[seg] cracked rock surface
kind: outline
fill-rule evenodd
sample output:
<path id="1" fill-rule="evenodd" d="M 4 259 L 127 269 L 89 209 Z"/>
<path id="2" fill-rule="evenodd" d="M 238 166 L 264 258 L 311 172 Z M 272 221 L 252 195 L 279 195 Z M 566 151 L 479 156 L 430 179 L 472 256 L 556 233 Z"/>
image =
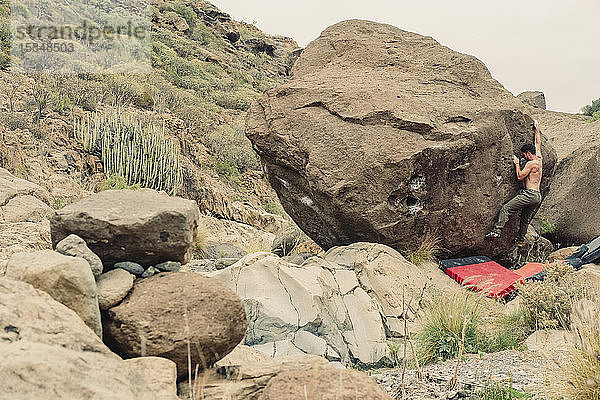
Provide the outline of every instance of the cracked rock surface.
<path id="1" fill-rule="evenodd" d="M 232 266 L 208 275 L 222 281 L 242 298 L 246 311 L 248 322 L 245 343 L 274 357 L 287 356 L 307 353 L 323 356 L 332 361 L 340 361 L 345 365 L 358 364 L 373 367 L 387 365 L 391 360 L 386 338 L 401 335 L 403 295 L 407 305 L 410 301 L 415 308 L 427 285 L 428 277 L 416 267 L 408 262 L 396 251 L 384 245 L 365 243 L 357 243 L 350 246 L 335 248 L 317 257 L 308 258 L 301 266 L 291 264 L 271 253 L 256 253 L 246 256 Z M 406 316 L 412 326 L 415 316 L 408 310 Z"/>
<path id="2" fill-rule="evenodd" d="M 269 181 L 277 192 L 286 211 L 311 238 L 324 249 L 362 241 L 382 243 L 399 250 L 416 249 L 429 233 L 439 232 L 441 247 L 454 255 L 473 254 L 498 255 L 506 253 L 517 228 L 513 221 L 506 229 L 506 238 L 491 245 L 482 239 L 492 226 L 501 206 L 520 190 L 511 160 L 523 144 L 534 141 L 533 121 L 526 112 L 526 107 L 493 78 L 483 63 L 474 57 L 453 51 L 430 38 L 374 22 L 351 20 L 331 26 L 306 48 L 294 66 L 291 81 L 265 93 L 249 110 L 246 125 L 246 133 L 266 166 Z M 545 138 L 542 145 L 544 160 L 543 195 L 547 192 L 557 156 Z"/>

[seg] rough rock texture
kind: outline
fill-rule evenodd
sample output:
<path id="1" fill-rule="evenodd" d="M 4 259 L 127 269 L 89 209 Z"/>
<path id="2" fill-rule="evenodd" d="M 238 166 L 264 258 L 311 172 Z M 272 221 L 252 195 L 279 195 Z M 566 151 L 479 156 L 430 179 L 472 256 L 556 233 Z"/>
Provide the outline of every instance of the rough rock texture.
<path id="1" fill-rule="evenodd" d="M 570 247 L 562 248 L 555 251 L 549 254 L 548 257 L 547 262 L 551 263 L 558 260 L 558 261 L 563 260 L 574 253 L 579 249 L 579 246 L 572 246 Z"/>
<path id="2" fill-rule="evenodd" d="M 403 335 L 402 304 L 403 289 L 406 302 L 417 304 L 428 279 L 418 268 L 408 262 L 396 251 L 386 246 L 364 243 L 358 243 L 351 246 L 332 249 L 320 257 L 312 257 L 299 266 L 291 264 L 273 254 L 261 253 L 248 255 L 229 268 L 210 275 L 222 280 L 244 300 L 249 325 L 244 343 L 275 357 L 306 353 L 325 356 L 332 361 L 341 361 L 346 364 L 355 363 L 372 366 L 387 365 L 390 356 L 386 337 Z M 412 330 L 415 314 L 407 312 L 409 331 Z"/>
<path id="3" fill-rule="evenodd" d="M 69 256 L 83 258 L 88 262 L 95 278 L 97 278 L 102 274 L 103 270 L 102 262 L 99 257 L 90 250 L 84 240 L 75 235 L 69 235 L 57 244 L 55 250 L 59 253 Z"/>
<path id="4" fill-rule="evenodd" d="M 523 144 L 533 141 L 532 119 L 520 111 L 526 107 L 493 79 L 483 63 L 473 57 L 452 51 L 429 38 L 378 23 L 353 20 L 334 25 L 308 46 L 294 65 L 292 81 L 279 88 L 269 91 L 251 107 L 247 117 L 246 132 L 265 165 L 270 181 L 288 213 L 308 235 L 324 248 L 362 241 L 382 243 L 397 249 L 418 248 L 428 232 L 439 231 L 441 247 L 453 254 L 485 254 L 493 256 L 507 251 L 516 231 L 515 220 L 505 229 L 505 239 L 491 244 L 482 239 L 493 224 L 502 205 L 520 190 L 511 159 Z M 557 156 L 545 139 L 542 144 L 545 166 L 542 188 L 545 195 Z"/>
<path id="5" fill-rule="evenodd" d="M 539 211 L 538 218 L 543 218 L 555 224 L 557 228 L 555 235 L 562 244 L 581 244 L 589 242 L 600 234 L 600 208 L 598 204 L 600 197 L 600 185 L 596 179 L 600 171 L 600 142 L 595 145 L 584 145 L 561 161 L 552 182 L 552 189 Z"/>
<path id="6" fill-rule="evenodd" d="M 80 317 L 98 336 L 102 338 L 102 327 L 100 316 L 96 283 L 88 263 L 85 259 L 66 256 L 50 250 L 44 250 L 32 253 L 19 253 L 12 256 L 7 265 L 6 276 L 13 279 L 24 281 L 49 294 L 53 298 L 76 312 Z"/>
<path id="7" fill-rule="evenodd" d="M 14 176 L 4 169 L 0 167 L 0 277 L 4 274 L 5 264 L 13 253 L 50 248 L 50 228 L 48 219 L 55 213 L 50 207 L 54 204 L 54 200 L 48 191 L 40 186 Z"/>
<path id="8" fill-rule="evenodd" d="M 269 381 L 260 398 L 262 400 L 277 400 L 281 399 L 294 400 L 314 399 L 331 400 L 392 400 L 392 397 L 371 378 L 364 373 L 354 370 L 331 370 L 288 371 L 279 374 Z"/>
<path id="9" fill-rule="evenodd" d="M 546 109 L 546 102 L 544 93 L 539 91 L 527 91 L 518 95 L 517 98 L 521 100 L 524 103 L 536 108 Z"/>
<path id="10" fill-rule="evenodd" d="M 261 250 L 266 251 L 270 250 L 271 244 L 275 238 L 275 234 L 258 229 L 252 226 L 237 222 L 202 215 L 201 218 L 201 223 L 207 239 L 206 254 L 204 257 L 214 259 L 225 257 L 237 257 L 241 258 L 249 252 L 253 252 Z M 237 251 L 230 246 L 237 248 Z M 219 246 L 219 244 L 224 244 L 224 246 Z"/>
<path id="11" fill-rule="evenodd" d="M 276 374 L 291 370 L 300 371 L 316 369 L 321 370 L 331 368 L 329 363 L 324 358 L 312 355 L 306 355 L 283 357 L 275 359 L 269 357 L 256 360 L 238 356 L 230 359 L 227 365 L 214 369 L 208 370 L 201 374 L 197 380 L 196 393 L 205 400 L 257 400 L 268 383 Z M 189 398 L 189 382 L 182 382 L 179 386 L 180 397 L 185 399 Z M 235 350 L 230 354 L 234 356 Z"/>
<path id="12" fill-rule="evenodd" d="M 539 330 L 534 332 L 526 339 L 525 344 L 530 351 L 551 350 L 558 348 L 566 350 L 574 344 L 572 333 L 564 330 L 550 329 L 548 330 Z"/>
<path id="13" fill-rule="evenodd" d="M 201 371 L 226 355 L 236 347 L 243 338 L 246 330 L 246 318 L 241 301 L 232 291 L 216 280 L 192 273 L 161 273 L 149 278 L 136 282 L 132 291 L 119 305 L 109 310 L 105 322 L 106 340 L 120 354 L 126 357 L 145 356 L 157 356 L 169 359 L 176 363 L 179 378 L 188 375 L 187 343 L 188 337 L 191 344 L 192 367 L 199 365 Z"/>
<path id="14" fill-rule="evenodd" d="M 151 190 L 134 191 L 130 190 L 111 191 L 101 192 L 85 198 L 58 211 L 51 221 L 52 239 L 54 246 L 69 234 L 75 234 L 84 239 L 92 251 L 101 258 L 106 268 L 112 268 L 115 263 L 126 260 L 137 262 L 143 265 L 152 265 L 166 261 L 179 261 L 185 264 L 189 261 L 198 230 L 199 212 L 195 202 L 160 194 Z"/>
<path id="15" fill-rule="evenodd" d="M 101 310 L 107 310 L 118 304 L 129 292 L 133 287 L 135 276 L 123 269 L 118 269 L 112 270 L 100 276 L 97 281 L 98 297 L 99 306 Z"/>
<path id="16" fill-rule="evenodd" d="M 144 381 L 148 383 L 146 388 L 146 393 L 139 393 L 143 396 L 149 396 L 146 398 L 154 398 L 162 400 L 178 400 L 177 393 L 177 369 L 175 363 L 164 358 L 156 357 L 142 357 L 124 360 L 125 365 L 140 375 Z"/>
<path id="17" fill-rule="evenodd" d="M 0 353 L 2 357 L 0 363 L 0 392 L 3 398 L 15 400 L 45 399 L 49 398 L 65 400 L 89 398 L 100 399 L 141 400 L 169 400 L 176 399 L 174 391 L 170 397 L 160 397 L 147 389 L 156 387 L 154 383 L 146 380 L 146 375 L 135 369 L 131 368 L 116 355 L 112 353 L 72 310 L 57 302 L 44 292 L 37 290 L 27 283 L 0 277 Z"/>
<path id="18" fill-rule="evenodd" d="M 545 136 L 547 136 L 557 152 L 559 163 L 556 173 L 551 182 L 551 188 L 548 194 L 536 216 L 536 224 L 540 224 L 541 220 L 545 219 L 557 225 L 557 230 L 553 233 L 554 241 L 559 242 L 563 245 L 575 244 L 580 245 L 588 242 L 599 235 L 600 217 L 600 207 L 595 206 L 600 196 L 600 187 L 594 179 L 600 172 L 600 121 L 589 123 L 589 117 L 530 108 L 529 113 L 538 120 Z"/>

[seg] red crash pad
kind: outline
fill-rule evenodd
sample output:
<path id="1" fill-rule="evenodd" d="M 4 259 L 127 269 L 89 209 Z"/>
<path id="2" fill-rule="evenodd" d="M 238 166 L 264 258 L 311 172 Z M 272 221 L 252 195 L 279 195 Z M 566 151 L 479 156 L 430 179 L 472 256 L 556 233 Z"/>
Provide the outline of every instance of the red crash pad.
<path id="1" fill-rule="evenodd" d="M 518 282 L 522 282 L 524 278 L 517 273 L 509 270 L 494 261 L 458 266 L 444 270 L 447 274 L 458 282 L 467 286 L 473 290 L 484 293 L 486 296 L 494 298 L 503 298 L 514 290 L 514 284 Z"/>
<path id="2" fill-rule="evenodd" d="M 540 263 L 528 263 L 519 269 L 514 271 L 516 273 L 525 279 L 533 276 L 536 275 L 544 270 L 544 264 Z"/>

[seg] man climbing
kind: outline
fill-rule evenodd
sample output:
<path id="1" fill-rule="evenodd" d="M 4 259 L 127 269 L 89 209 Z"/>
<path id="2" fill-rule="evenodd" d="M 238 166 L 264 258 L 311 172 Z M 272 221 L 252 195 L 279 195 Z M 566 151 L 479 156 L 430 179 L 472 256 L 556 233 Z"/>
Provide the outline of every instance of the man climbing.
<path id="1" fill-rule="evenodd" d="M 523 169 L 521 169 L 519 159 L 513 155 L 513 159 L 516 169 L 516 174 L 519 181 L 525 180 L 525 189 L 521 190 L 516 196 L 505 204 L 502 207 L 497 221 L 492 231 L 486 235 L 486 239 L 495 239 L 500 238 L 501 232 L 505 225 L 508 221 L 510 216 L 520 211 L 521 212 L 519 233 L 516 239 L 517 246 L 524 244 L 529 221 L 531 218 L 536 206 L 541 202 L 540 186 L 542 177 L 542 170 L 541 135 L 537 121 L 534 121 L 535 133 L 535 145 L 529 144 L 522 146 L 521 150 L 527 162 Z"/>

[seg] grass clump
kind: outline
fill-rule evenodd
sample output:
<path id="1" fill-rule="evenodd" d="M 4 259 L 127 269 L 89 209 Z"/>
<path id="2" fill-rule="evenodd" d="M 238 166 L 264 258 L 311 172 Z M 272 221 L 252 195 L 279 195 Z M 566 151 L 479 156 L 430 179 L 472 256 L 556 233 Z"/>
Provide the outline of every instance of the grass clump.
<path id="1" fill-rule="evenodd" d="M 404 254 L 408 261 L 416 265 L 419 265 L 431 261 L 435 261 L 437 257 L 441 250 L 439 246 L 440 240 L 434 233 L 427 233 L 422 243 L 417 249 L 412 251 L 410 250 L 405 251 Z"/>
<path id="2" fill-rule="evenodd" d="M 129 185 L 124 177 L 120 175 L 116 174 L 112 175 L 106 178 L 102 184 L 102 190 L 139 190 L 142 186 L 139 184 Z"/>
<path id="3" fill-rule="evenodd" d="M 545 266 L 546 278 L 542 281 L 529 282 L 519 286 L 519 293 L 522 297 L 521 305 L 524 315 L 524 321 L 532 330 L 562 328 L 569 328 L 572 306 L 576 301 L 585 297 L 585 291 L 582 283 L 573 272 L 573 266 L 560 261 Z"/>
<path id="4" fill-rule="evenodd" d="M 529 393 L 523 392 L 516 390 L 512 388 L 512 384 L 508 385 L 501 383 L 490 383 L 476 393 L 469 397 L 469 400 L 502 400 L 525 399 L 531 399 L 534 397 Z"/>
<path id="5" fill-rule="evenodd" d="M 419 350 L 418 354 L 422 364 L 447 360 L 455 357 L 459 354 L 462 338 L 463 327 L 465 327 L 464 344 L 464 350 L 468 353 L 476 352 L 481 332 L 481 309 L 475 295 L 468 294 L 460 296 L 457 295 L 447 300 L 439 299 L 431 304 L 424 317 L 424 323 L 416 338 Z"/>
<path id="6" fill-rule="evenodd" d="M 562 365 L 558 377 L 561 382 L 561 395 L 574 400 L 600 400 L 600 321 L 598 317 L 600 310 L 598 299 L 594 302 L 589 300 L 585 300 L 578 303 L 574 308 L 572 330 L 577 342 L 568 362 Z"/>

